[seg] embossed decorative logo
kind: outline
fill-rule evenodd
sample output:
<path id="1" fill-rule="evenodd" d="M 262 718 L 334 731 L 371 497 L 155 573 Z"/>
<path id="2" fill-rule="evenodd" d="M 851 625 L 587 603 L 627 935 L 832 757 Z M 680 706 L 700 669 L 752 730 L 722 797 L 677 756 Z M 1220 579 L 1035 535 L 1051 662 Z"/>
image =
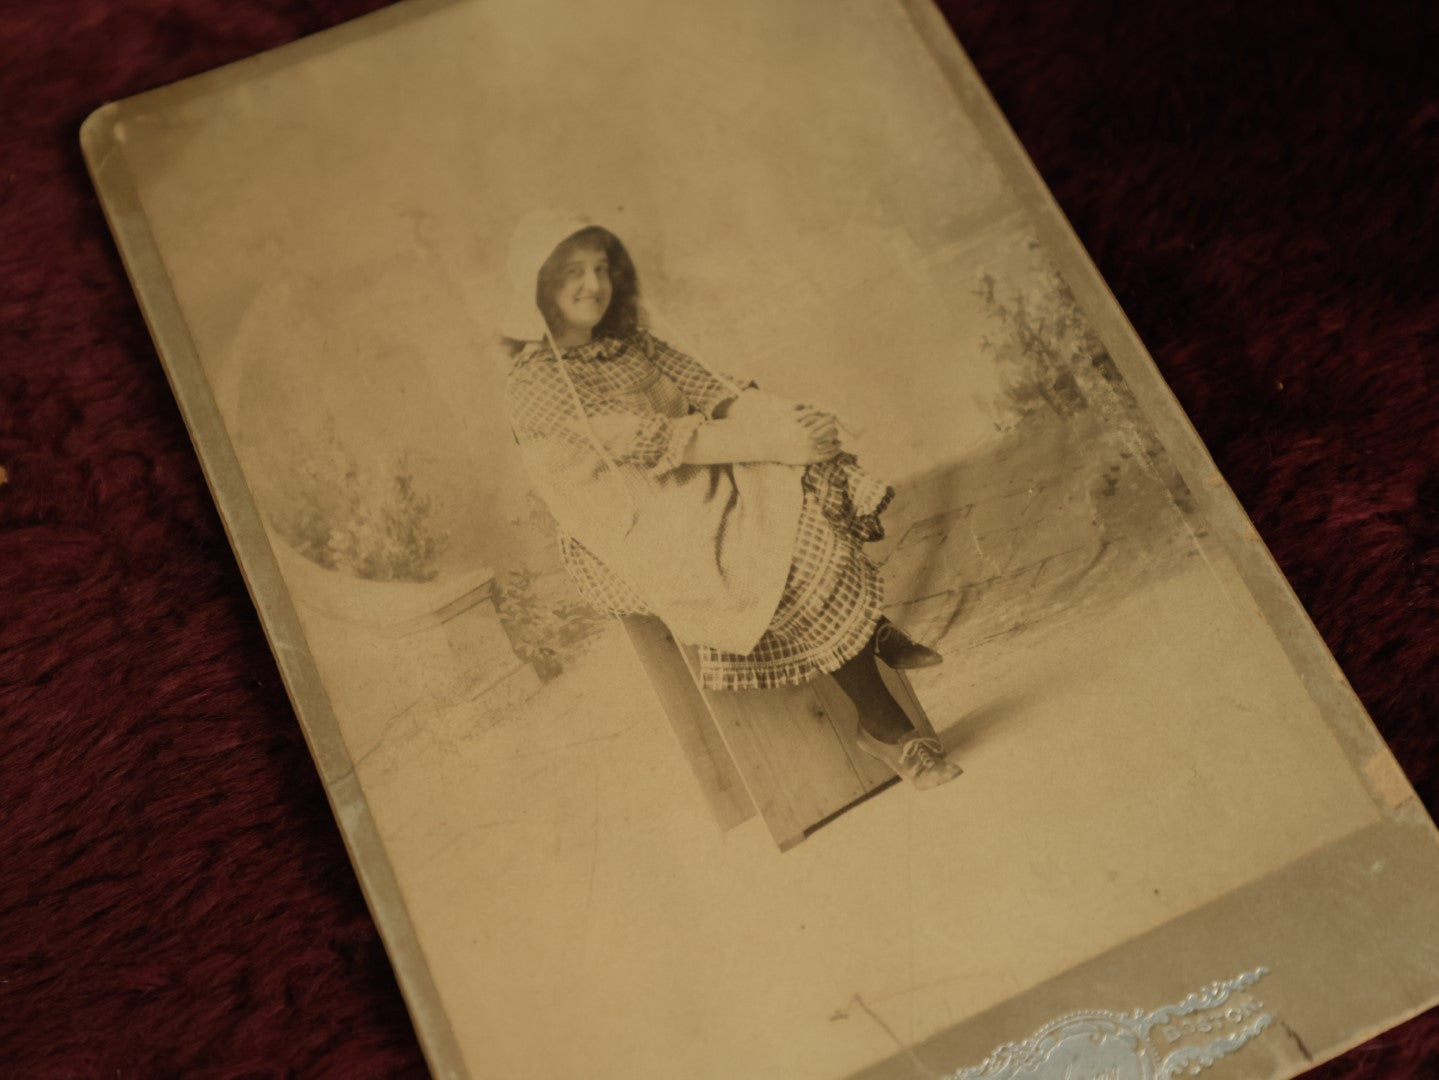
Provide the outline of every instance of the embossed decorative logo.
<path id="1" fill-rule="evenodd" d="M 1269 1026 L 1274 1019 L 1247 990 L 1270 970 L 1262 967 L 1222 982 L 1215 982 L 1174 1004 L 1147 1011 L 1113 1012 L 1098 1010 L 1075 1012 L 1052 1021 L 1023 1042 L 1002 1045 L 982 1063 L 950 1074 L 945 1080 L 1165 1080 L 1192 1075 L 1242 1047 Z"/>

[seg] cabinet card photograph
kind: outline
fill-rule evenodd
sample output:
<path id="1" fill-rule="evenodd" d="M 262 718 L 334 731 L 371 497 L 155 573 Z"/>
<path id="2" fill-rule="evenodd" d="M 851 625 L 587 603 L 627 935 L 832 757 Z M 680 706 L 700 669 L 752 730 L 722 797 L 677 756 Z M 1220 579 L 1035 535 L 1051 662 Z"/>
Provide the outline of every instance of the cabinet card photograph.
<path id="1" fill-rule="evenodd" d="M 86 156 L 436 1075 L 486 1077 L 901 1078 L 1291 1076 L 1420 1010 L 1439 993 L 1439 854 L 1431 823 L 937 13 L 922 0 L 487 2 L 408 4 L 224 70 L 101 109 L 84 129 Z"/>

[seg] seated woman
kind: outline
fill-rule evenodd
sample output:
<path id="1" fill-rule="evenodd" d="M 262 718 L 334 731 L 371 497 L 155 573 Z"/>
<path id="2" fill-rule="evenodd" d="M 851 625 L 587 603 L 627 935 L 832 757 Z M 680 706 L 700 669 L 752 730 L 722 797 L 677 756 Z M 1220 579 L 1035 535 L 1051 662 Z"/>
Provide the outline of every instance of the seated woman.
<path id="1" fill-rule="evenodd" d="M 559 525 L 563 560 L 586 601 L 613 615 L 654 614 L 681 640 L 698 648 L 701 682 L 708 691 L 742 692 L 798 684 L 829 673 L 854 703 L 860 718 L 859 745 L 917 788 L 935 787 L 960 774 L 937 740 L 917 732 L 882 680 L 877 663 L 906 668 L 940 663 L 939 655 L 911 640 L 881 615 L 881 580 L 862 545 L 883 536 L 880 515 L 894 492 L 865 473 L 841 444 L 836 418 L 721 377 L 649 333 L 641 321 L 637 274 L 625 247 L 612 232 L 581 221 L 541 212 L 521 221 L 511 246 L 509 269 L 516 296 L 505 331 L 515 357 L 506 385 L 506 405 L 530 478 Z"/>

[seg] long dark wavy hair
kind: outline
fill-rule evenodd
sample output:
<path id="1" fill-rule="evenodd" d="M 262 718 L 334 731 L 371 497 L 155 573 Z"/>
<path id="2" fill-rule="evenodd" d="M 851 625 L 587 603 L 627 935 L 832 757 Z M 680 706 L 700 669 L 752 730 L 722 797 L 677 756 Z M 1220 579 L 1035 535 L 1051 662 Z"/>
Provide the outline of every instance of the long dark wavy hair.
<path id="1" fill-rule="evenodd" d="M 603 317 L 593 330 L 593 337 L 609 336 L 623 339 L 632 337 L 641 326 L 638 276 L 633 262 L 622 242 L 614 234 L 600 226 L 590 226 L 573 235 L 560 244 L 544 263 L 538 274 L 536 288 L 536 303 L 552 332 L 557 333 L 563 328 L 564 323 L 554 299 L 561 284 L 564 265 L 575 251 L 583 249 L 600 249 L 607 256 L 612 292 L 609 305 Z"/>

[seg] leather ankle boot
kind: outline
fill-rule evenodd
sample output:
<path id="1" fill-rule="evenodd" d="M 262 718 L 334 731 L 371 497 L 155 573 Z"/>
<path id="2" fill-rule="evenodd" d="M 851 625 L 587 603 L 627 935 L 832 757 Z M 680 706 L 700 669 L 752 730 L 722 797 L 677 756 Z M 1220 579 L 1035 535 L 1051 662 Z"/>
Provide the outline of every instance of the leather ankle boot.
<path id="1" fill-rule="evenodd" d="M 941 654 L 915 641 L 885 617 L 881 617 L 876 629 L 874 639 L 875 656 L 893 669 L 911 669 L 935 666 L 943 662 Z"/>
<path id="2" fill-rule="evenodd" d="M 862 750 L 886 765 L 900 777 L 918 790 L 930 789 L 946 783 L 962 774 L 962 769 L 947 757 L 941 744 L 937 739 L 914 732 L 902 738 L 898 744 L 884 743 L 867 732 L 861 727 L 858 732 L 858 744 Z"/>

